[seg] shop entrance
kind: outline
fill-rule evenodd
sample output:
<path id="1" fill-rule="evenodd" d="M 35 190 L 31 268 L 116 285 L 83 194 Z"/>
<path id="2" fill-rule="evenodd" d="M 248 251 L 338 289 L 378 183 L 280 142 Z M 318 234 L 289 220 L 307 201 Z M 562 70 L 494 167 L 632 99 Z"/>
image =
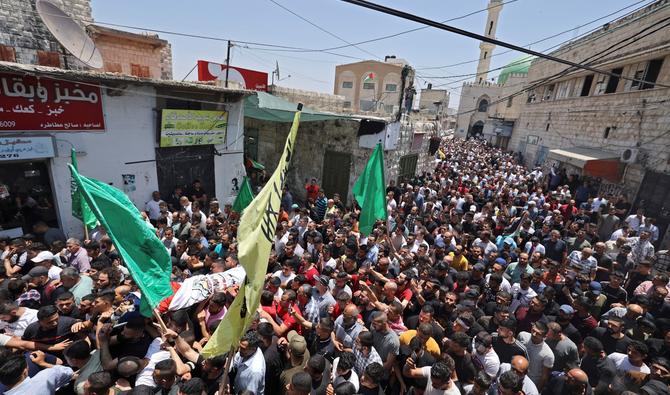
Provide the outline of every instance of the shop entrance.
<path id="1" fill-rule="evenodd" d="M 54 201 L 48 164 L 44 161 L 13 161 L 0 163 L 0 235 L 13 237 L 19 235 L 32 232 L 32 226 L 39 221 L 44 221 L 51 227 L 59 227 Z"/>

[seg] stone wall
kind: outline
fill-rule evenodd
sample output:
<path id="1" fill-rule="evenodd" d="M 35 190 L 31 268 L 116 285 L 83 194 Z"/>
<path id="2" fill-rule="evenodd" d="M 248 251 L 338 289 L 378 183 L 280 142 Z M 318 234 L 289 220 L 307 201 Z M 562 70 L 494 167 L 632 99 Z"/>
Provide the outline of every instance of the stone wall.
<path id="1" fill-rule="evenodd" d="M 283 98 L 294 103 L 302 103 L 307 107 L 314 110 L 342 113 L 344 111 L 343 104 L 344 106 L 345 97 L 340 95 L 336 95 L 304 90 L 288 88 L 275 85 L 271 85 L 270 88 L 270 93 Z"/>
<path id="2" fill-rule="evenodd" d="M 171 44 L 167 42 L 167 45 L 162 48 L 160 53 L 161 57 L 160 61 L 161 69 L 161 73 L 160 78 L 167 80 L 173 80 L 173 70 L 172 55 Z"/>
<path id="3" fill-rule="evenodd" d="M 326 151 L 333 151 L 351 154 L 352 159 L 349 171 L 349 184 L 347 202 L 351 202 L 351 192 L 358 177 L 362 172 L 373 150 L 359 147 L 357 132 L 359 125 L 358 120 L 329 120 L 331 121 L 301 122 L 295 147 L 295 153 L 287 177 L 287 184 L 296 199 L 305 199 L 305 179 L 315 177 L 321 185 L 323 176 L 324 160 Z M 271 122 L 245 118 L 245 130 L 253 128 L 258 130 L 258 159 L 270 173 L 276 167 L 283 149 L 290 127 L 290 123 Z M 428 134 L 421 134 L 425 137 L 419 146 L 412 150 L 413 132 L 412 125 L 408 122 L 403 122 L 397 149 L 385 152 L 386 180 L 396 179 L 398 175 L 398 164 L 403 155 L 418 153 L 417 172 L 430 171 L 430 158 L 428 154 Z"/>
<path id="4" fill-rule="evenodd" d="M 35 2 L 31 0 L 3 0 L 0 4 L 0 44 L 14 48 L 16 56 L 16 63 L 33 64 L 38 64 L 37 51 L 61 52 L 60 44 L 55 39 L 44 24 L 36 11 Z M 83 27 L 92 21 L 91 7 L 90 0 L 56 0 L 55 3 Z M 83 69 L 87 67 L 70 55 L 60 54 L 61 67 L 67 62 L 69 69 Z"/>

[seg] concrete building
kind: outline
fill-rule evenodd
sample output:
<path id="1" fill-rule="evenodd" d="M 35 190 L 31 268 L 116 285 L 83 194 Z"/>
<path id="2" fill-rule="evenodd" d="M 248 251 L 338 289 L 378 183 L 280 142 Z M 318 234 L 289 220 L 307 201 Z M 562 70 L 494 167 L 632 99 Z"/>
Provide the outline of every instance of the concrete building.
<path id="1" fill-rule="evenodd" d="M 175 185 L 189 185 L 196 179 L 200 179 L 209 196 L 231 202 L 235 195 L 233 178 L 241 179 L 244 174 L 243 157 L 243 97 L 252 92 L 186 82 L 145 79 L 117 74 L 68 70 L 34 65 L 0 62 L 0 77 L 3 83 L 0 98 L 0 235 L 14 236 L 30 231 L 31 222 L 38 218 L 63 229 L 66 234 L 80 237 L 83 233 L 81 222 L 71 216 L 70 175 L 67 165 L 73 148 L 76 152 L 81 173 L 122 189 L 141 210 L 156 189 L 165 197 L 169 196 Z M 197 116 L 208 113 L 202 110 L 217 111 L 217 125 L 223 122 L 220 142 L 208 143 L 176 140 L 174 133 L 181 129 L 168 125 L 164 116 L 176 110 L 188 110 Z M 17 217 L 17 200 L 36 202 L 36 209 Z M 165 136 L 175 139 L 176 144 L 164 144 Z M 8 89 L 22 96 L 11 97 L 6 94 Z M 71 93 L 61 96 L 65 87 Z"/>
<path id="2" fill-rule="evenodd" d="M 102 56 L 104 63 L 103 71 L 125 74 L 143 78 L 164 79 L 172 79 L 172 64 L 171 45 L 165 40 L 161 39 L 155 34 L 138 34 L 92 24 L 87 27 L 94 41 Z"/>
<path id="3" fill-rule="evenodd" d="M 462 87 L 456 123 L 456 136 L 466 139 L 472 137 L 485 139 L 495 146 L 507 148 L 514 124 L 519 114 L 522 102 L 519 97 L 513 97 L 506 99 L 510 94 L 522 88 L 526 82 L 528 68 L 533 57 L 525 56 L 514 60 L 505 66 L 496 78 L 489 79 L 490 59 L 493 54 L 494 45 L 482 42 L 480 46 L 480 56 L 474 81 L 464 83 Z M 488 37 L 495 38 L 495 33 L 503 3 L 498 0 L 490 0 L 488 7 L 488 16 L 484 34 Z"/>
<path id="4" fill-rule="evenodd" d="M 665 19 L 670 17 L 670 1 L 660 0 L 632 14 L 606 24 L 600 29 L 552 52 L 553 56 L 579 63 L 590 61 L 592 66 L 622 76 L 618 77 L 579 70 L 563 73 L 567 66 L 542 59 L 534 60 L 528 71 L 528 81 L 541 81 L 523 96 L 525 101 L 513 133 L 510 147 L 523 155 L 528 165 L 559 166 L 567 169 L 568 174 L 580 174 L 591 180 L 599 190 L 615 195 L 623 194 L 634 203 L 634 207 L 644 207 L 649 215 L 657 218 L 659 228 L 664 233 L 670 221 L 670 167 L 670 108 L 667 101 L 670 93 L 670 50 Z"/>
<path id="5" fill-rule="evenodd" d="M 445 89 L 433 89 L 432 85 L 430 82 L 426 89 L 421 90 L 419 101 L 419 113 L 424 114 L 438 118 L 446 117 L 449 103 L 449 92 Z"/>
<path id="6" fill-rule="evenodd" d="M 87 32 L 102 55 L 104 66 L 100 71 L 119 73 L 143 78 L 164 79 L 172 79 L 172 58 L 170 44 L 156 35 L 148 33 L 138 34 L 100 26 L 93 23 L 90 0 L 50 0 L 66 13 Z M 61 45 L 47 28 L 37 12 L 34 1 L 8 0 L 0 3 L 0 61 L 4 61 L 64 68 L 78 70 L 91 69 L 68 52 L 62 50 Z"/>
<path id="7" fill-rule="evenodd" d="M 387 56 L 384 62 L 370 60 L 336 66 L 334 93 L 345 97 L 344 106 L 345 111 L 349 111 L 354 114 L 369 113 L 390 116 L 398 113 L 402 107 L 411 108 L 413 92 L 414 71 L 405 60 L 399 59 L 394 56 Z"/>

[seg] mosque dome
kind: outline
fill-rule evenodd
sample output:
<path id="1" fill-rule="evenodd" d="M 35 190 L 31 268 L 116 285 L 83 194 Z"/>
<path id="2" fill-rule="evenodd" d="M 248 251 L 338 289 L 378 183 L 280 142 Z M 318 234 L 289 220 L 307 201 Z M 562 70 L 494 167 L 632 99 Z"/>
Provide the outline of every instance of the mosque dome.
<path id="1" fill-rule="evenodd" d="M 527 74 L 532 61 L 535 59 L 535 56 L 530 55 L 526 55 L 513 61 L 506 65 L 499 75 L 498 78 L 498 84 L 502 84 L 506 83 L 508 79 L 511 74 Z"/>

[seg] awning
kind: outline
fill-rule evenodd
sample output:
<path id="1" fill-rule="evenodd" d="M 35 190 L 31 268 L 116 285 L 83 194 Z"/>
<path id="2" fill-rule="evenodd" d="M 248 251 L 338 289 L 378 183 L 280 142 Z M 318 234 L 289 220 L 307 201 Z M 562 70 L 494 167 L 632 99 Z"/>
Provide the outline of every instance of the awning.
<path id="1" fill-rule="evenodd" d="M 576 147 L 557 149 L 550 150 L 548 155 L 549 159 L 553 159 L 582 169 L 585 174 L 594 177 L 600 177 L 612 182 L 616 182 L 620 181 L 623 168 L 623 164 L 619 160 L 620 155 L 617 153 L 599 150 L 594 148 Z"/>
<path id="2" fill-rule="evenodd" d="M 258 91 L 256 93 L 246 97 L 244 103 L 244 116 L 255 119 L 278 122 L 292 122 L 295 113 L 297 109 L 297 104 L 265 92 Z M 350 119 L 351 117 L 332 113 L 322 112 L 303 107 L 301 118 L 301 122 L 318 121 L 340 119 Z"/>

